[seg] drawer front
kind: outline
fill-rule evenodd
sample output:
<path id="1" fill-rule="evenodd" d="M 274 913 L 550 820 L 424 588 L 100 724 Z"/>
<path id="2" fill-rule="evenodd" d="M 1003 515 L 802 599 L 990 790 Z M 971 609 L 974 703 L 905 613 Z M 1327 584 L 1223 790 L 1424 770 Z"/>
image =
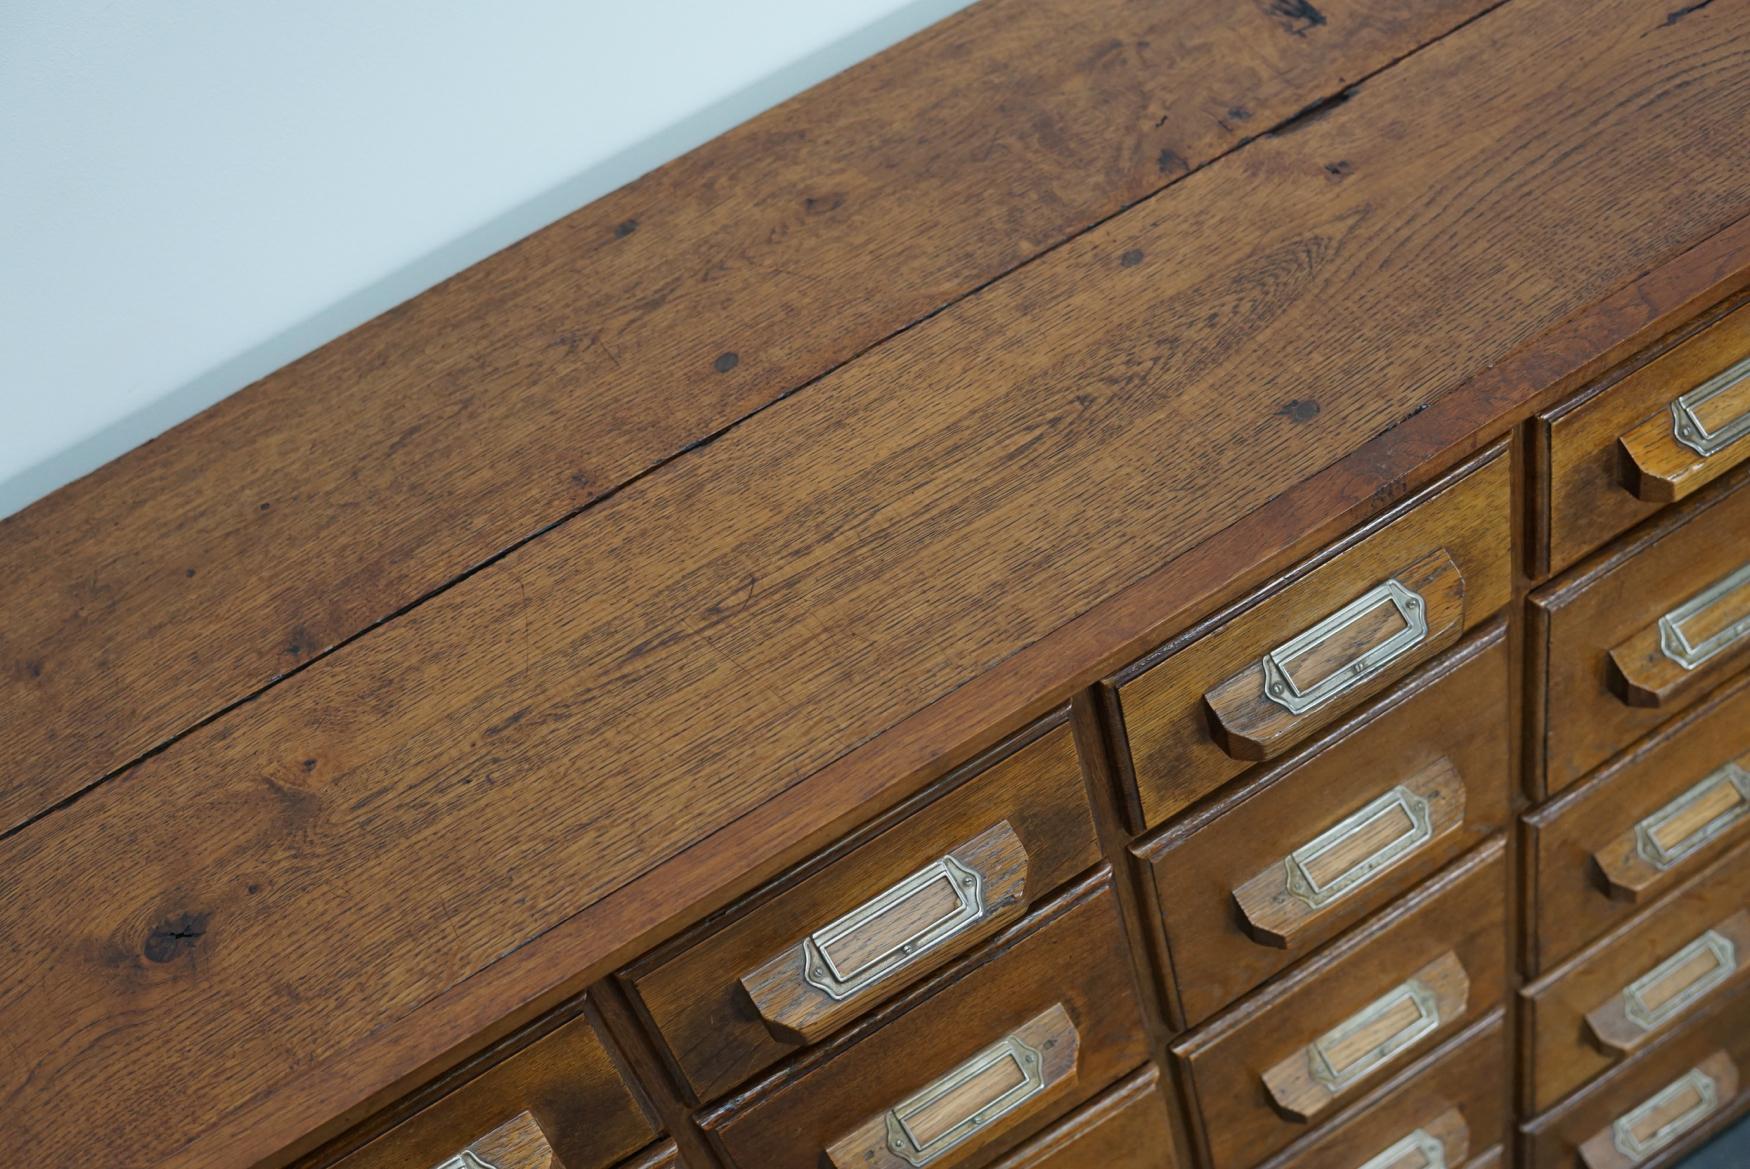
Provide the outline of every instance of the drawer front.
<path id="1" fill-rule="evenodd" d="M 1737 474 L 1641 535 L 1607 559 L 1533 595 L 1531 636 L 1540 653 L 1546 679 L 1533 722 L 1544 757 L 1545 782 L 1550 793 L 1562 790 L 1732 677 L 1750 658 L 1750 491 L 1745 474 Z"/>
<path id="2" fill-rule="evenodd" d="M 1126 944 L 1109 878 L 1106 874 L 1042 908 L 1021 929 L 998 940 L 916 1003 L 896 1004 L 835 1041 L 812 1059 L 703 1120 L 730 1164 L 743 1169 L 904 1169 L 920 1163 L 943 1169 L 983 1163 L 1092 1097 L 1146 1060 L 1147 1051 Z"/>
<path id="3" fill-rule="evenodd" d="M 1733 846 L 1750 839 L 1750 678 L 1732 685 L 1650 739 L 1633 753 L 1525 818 L 1536 888 L 1529 948 L 1534 973 L 1548 969 L 1699 871 Z"/>
<path id="4" fill-rule="evenodd" d="M 1510 588 L 1509 459 L 1499 447 L 1430 490 L 1389 522 L 1327 556 L 1286 584 L 1269 586 L 1106 683 L 1121 712 L 1130 748 L 1129 761 L 1146 825 L 1158 825 L 1256 762 L 1275 758 L 1398 682 L 1504 605 Z"/>
<path id="5" fill-rule="evenodd" d="M 1482 1158 L 1499 1150 L 1509 1135 L 1506 1091 L 1502 1079 L 1509 1066 L 1505 1027 L 1499 1010 L 1438 1050 L 1423 1068 L 1405 1081 L 1378 1092 L 1333 1123 L 1318 1130 L 1272 1159 L 1267 1169 L 1468 1169 Z"/>
<path id="6" fill-rule="evenodd" d="M 1524 1130 L 1522 1163 L 1530 1169 L 1660 1169 L 1673 1165 L 1750 1106 L 1750 1004 L 1743 993 L 1618 1068 L 1560 1106 L 1535 1118 Z"/>
<path id="7" fill-rule="evenodd" d="M 1503 828 L 1509 809 L 1507 653 L 1503 628 L 1497 623 L 1468 639 L 1461 649 L 1412 678 L 1387 704 L 1247 784 L 1247 788 L 1136 849 L 1150 875 L 1182 1019 L 1195 1025 Z"/>
<path id="8" fill-rule="evenodd" d="M 745 908 L 639 963 L 621 978 L 652 1023 L 696 1100 L 710 1100 L 808 1044 L 818 1041 L 1022 917 L 1030 904 L 1097 862 L 1099 850 L 1071 731 L 1062 723 L 994 764 L 976 766 L 977 775 L 850 850 L 824 859 L 749 900 Z"/>
<path id="9" fill-rule="evenodd" d="M 1212 1169 L 1244 1169 L 1307 1133 L 1501 1003 L 1505 987 L 1506 871 L 1502 841 L 1497 838 L 1442 872 L 1408 898 L 1260 993 L 1257 1001 L 1245 1000 L 1174 1047 L 1189 1076 Z"/>
<path id="10" fill-rule="evenodd" d="M 1750 844 L 1735 850 L 1635 918 L 1523 990 L 1532 1052 L 1533 1110 L 1544 1110 L 1607 1069 L 1681 1026 L 1690 1017 L 1735 994 L 1750 974 Z"/>
<path id="11" fill-rule="evenodd" d="M 464 1169 L 470 1155 L 498 1169 L 600 1169 L 616 1165 L 650 1143 L 657 1135 L 601 1039 L 588 1013 L 579 1014 L 467 1081 L 338 1162 L 337 1169 Z"/>
<path id="12" fill-rule="evenodd" d="M 1684 498 L 1750 458 L 1750 307 L 1740 308 L 1599 391 L 1540 418 L 1541 440 L 1547 449 L 1549 565 L 1557 573 L 1671 502 Z"/>
<path id="13" fill-rule="evenodd" d="M 1165 1086 L 1157 1070 L 1151 1065 L 1000 1162 L 994 1169 L 1178 1169 Z"/>

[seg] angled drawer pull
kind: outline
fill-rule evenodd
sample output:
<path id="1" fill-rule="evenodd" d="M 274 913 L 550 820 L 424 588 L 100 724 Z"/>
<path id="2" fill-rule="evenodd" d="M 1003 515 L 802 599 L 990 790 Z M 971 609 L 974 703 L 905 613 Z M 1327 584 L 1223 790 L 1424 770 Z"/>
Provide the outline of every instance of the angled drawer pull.
<path id="1" fill-rule="evenodd" d="M 1711 457 L 1750 433 L 1750 358 L 1746 358 L 1674 400 L 1672 404 L 1672 433 L 1677 440 L 1703 457 Z"/>
<path id="2" fill-rule="evenodd" d="M 1248 668 L 1218 684 L 1203 695 L 1214 734 L 1222 749 L 1235 759 L 1253 761 L 1271 758 L 1363 697 L 1456 638 L 1464 619 L 1464 579 L 1452 557 L 1443 548 L 1423 557 L 1299 633 L 1268 650 Z M 1349 702 L 1336 701 L 1354 694 Z"/>
<path id="3" fill-rule="evenodd" d="M 1465 815 L 1465 788 L 1452 762 L 1442 758 L 1368 802 L 1236 888 L 1233 894 L 1247 934 L 1261 944 L 1285 949 L 1310 925 L 1324 918 L 1324 911 L 1461 825 Z"/>
<path id="4" fill-rule="evenodd" d="M 1587 1026 L 1599 1048 L 1613 1055 L 1628 1055 L 1646 1044 L 1656 1032 L 1710 996 L 1717 989 L 1735 979 L 1744 946 L 1750 942 L 1750 910 L 1744 910 L 1703 933 L 1625 986 L 1619 993 L 1586 1015 Z"/>
<path id="5" fill-rule="evenodd" d="M 1636 824 L 1631 832 L 1594 856 L 1610 897 L 1626 902 L 1639 902 L 1658 878 L 1750 817 L 1750 771 L 1736 761 L 1726 764 Z"/>
<path id="6" fill-rule="evenodd" d="M 1697 1129 L 1738 1094 L 1738 1068 L 1724 1051 L 1711 1055 L 1613 1121 L 1609 1126 L 1580 1145 L 1580 1160 L 1590 1169 L 1623 1169 L 1649 1161 Z"/>
<path id="7" fill-rule="evenodd" d="M 1750 635 L 1750 563 L 1720 580 L 1659 620 L 1661 649 L 1669 659 L 1687 670 L 1695 670 L 1731 648 Z"/>
<path id="8" fill-rule="evenodd" d="M 1733 657 L 1738 651 L 1750 647 L 1750 564 L 1746 564 L 1662 616 L 1656 625 L 1611 650 L 1612 682 L 1619 695 L 1629 706 L 1655 708 L 1669 705 L 1707 679 L 1697 676 L 1702 667 Z"/>
<path id="9" fill-rule="evenodd" d="M 1448 952 L 1302 1049 L 1264 1072 L 1263 1081 L 1276 1110 L 1288 1119 L 1306 1124 L 1317 1119 L 1349 1088 L 1398 1063 L 1443 1025 L 1463 1014 L 1469 996 L 1469 979 L 1456 955 Z"/>
<path id="10" fill-rule="evenodd" d="M 1418 1129 L 1362 1164 L 1358 1169 L 1449 1169 L 1444 1146 L 1440 1140 L 1425 1131 Z"/>
<path id="11" fill-rule="evenodd" d="M 552 1149 L 538 1123 L 530 1113 L 524 1111 L 455 1155 L 438 1164 L 432 1169 L 565 1169 Z"/>
<path id="12" fill-rule="evenodd" d="M 872 992 L 902 973 L 932 967 L 1019 916 L 1024 906 L 1028 856 L 1013 828 L 1005 820 L 823 927 L 742 977 L 740 982 L 771 1033 L 787 1043 L 814 1043 L 861 1011 L 873 997 Z"/>
<path id="13" fill-rule="evenodd" d="M 1633 495 L 1648 503 L 1667 503 L 1684 499 L 1750 455 L 1750 443 L 1740 442 L 1750 435 L 1750 357 L 1744 358 L 1671 401 L 1667 411 L 1646 420 L 1621 436 L 1623 483 Z"/>
<path id="14" fill-rule="evenodd" d="M 1469 1128 L 1459 1108 L 1449 1108 L 1432 1121 L 1423 1125 L 1360 1165 L 1356 1169 L 1458 1169 L 1468 1158 L 1470 1143 Z"/>
<path id="15" fill-rule="evenodd" d="M 951 1163 L 950 1155 L 988 1134 L 1004 1130 L 1075 1078 L 1080 1039 L 1066 1008 L 1057 1004 L 899 1103 L 863 1123 L 827 1148 L 827 1158 L 834 1169 L 891 1169 Z"/>
<path id="16" fill-rule="evenodd" d="M 1264 654 L 1265 696 L 1291 713 L 1300 715 L 1360 685 L 1422 642 L 1429 633 L 1424 598 L 1395 579 L 1389 579 L 1294 638 Z"/>

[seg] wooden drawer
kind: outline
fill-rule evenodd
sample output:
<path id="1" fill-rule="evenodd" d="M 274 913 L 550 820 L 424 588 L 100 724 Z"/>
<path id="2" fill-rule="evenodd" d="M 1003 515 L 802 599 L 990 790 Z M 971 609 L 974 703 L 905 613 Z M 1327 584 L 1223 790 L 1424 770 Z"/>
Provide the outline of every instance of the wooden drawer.
<path id="1" fill-rule="evenodd" d="M 1542 1110 L 1683 1023 L 1685 1018 L 1735 994 L 1750 975 L 1750 844 L 1734 850 L 1662 900 L 1523 990 L 1533 1073 L 1531 1109 Z"/>
<path id="2" fill-rule="evenodd" d="M 1529 1169 L 1663 1169 L 1676 1163 L 1750 1107 L 1750 1004 L 1743 993 L 1615 1070 L 1560 1105 L 1524 1126 L 1521 1163 Z"/>
<path id="3" fill-rule="evenodd" d="M 1501 1003 L 1505 989 L 1506 875 L 1503 843 L 1498 837 L 1444 871 L 1389 910 L 1177 1044 L 1173 1049 L 1187 1071 L 1212 1169 L 1244 1169 L 1295 1140 Z"/>
<path id="4" fill-rule="evenodd" d="M 893 1004 L 748 1094 L 717 1109 L 702 1121 L 729 1163 L 742 1169 L 910 1169 L 889 1141 L 915 1141 L 934 1169 L 980 1165 L 1090 1098 L 1145 1061 L 1147 1052 L 1126 943 L 1108 873 L 1103 873 L 1041 908 L 1019 928 L 939 978 L 924 992 Z"/>
<path id="5" fill-rule="evenodd" d="M 947 782 L 947 794 L 782 878 L 741 906 L 631 967 L 621 979 L 667 1045 L 669 1057 L 697 1101 L 712 1099 L 799 1049 L 827 1035 L 1019 918 L 1029 905 L 1098 861 L 1100 855 L 1071 731 L 1060 717 L 1045 733 L 993 760 L 981 760 Z M 836 979 L 832 972 L 855 976 L 860 962 L 876 975 Z"/>
<path id="6" fill-rule="evenodd" d="M 339 1161 L 336 1169 L 434 1169 L 469 1151 L 499 1169 L 598 1169 L 619 1164 L 651 1142 L 657 1133 L 599 1035 L 589 1012 L 573 1010 L 570 1018 L 429 1104 Z"/>
<path id="7" fill-rule="evenodd" d="M 1129 753 L 1119 752 L 1140 799 L 1136 812 L 1145 826 L 1156 826 L 1258 761 L 1278 757 L 1326 725 L 1391 687 L 1504 605 L 1510 589 L 1509 460 L 1498 446 L 1358 535 L 1188 632 L 1104 684 L 1107 704 L 1116 710 L 1128 735 Z"/>
<path id="8" fill-rule="evenodd" d="M 1723 682 L 1750 657 L 1750 490 L 1746 473 L 1737 473 L 1650 527 L 1608 556 L 1532 596 L 1528 641 L 1545 679 L 1540 702 L 1533 703 L 1532 731 L 1543 758 L 1546 789 L 1550 794 L 1564 789 Z"/>
<path id="9" fill-rule="evenodd" d="M 1750 838 L 1750 679 L 1728 687 L 1685 716 L 1661 730 L 1626 757 L 1526 817 L 1529 874 L 1536 884 L 1526 951 L 1533 974 L 1549 968 L 1711 862 L 1731 846 Z"/>
<path id="10" fill-rule="evenodd" d="M 1158 1071 L 1151 1065 L 1099 1098 L 1006 1158 L 992 1169 L 1178 1169 L 1166 1090 Z"/>
<path id="11" fill-rule="evenodd" d="M 1750 307 L 1741 307 L 1681 342 L 1655 359 L 1609 379 L 1596 388 L 1538 418 L 1533 432 L 1547 473 L 1541 529 L 1548 535 L 1547 571 L 1559 572 L 1672 501 L 1681 500 L 1750 457 L 1750 430 L 1735 441 L 1725 441 L 1734 420 L 1750 417 Z M 1691 414 L 1714 439 L 1687 430 Z M 1693 448 L 1677 436 L 1681 418 Z"/>
<path id="12" fill-rule="evenodd" d="M 679 1158 L 677 1149 L 672 1142 L 665 1142 L 634 1157 L 621 1168 L 624 1169 L 687 1169 Z M 510 1169 L 505 1166 L 499 1166 L 498 1169 Z"/>
<path id="13" fill-rule="evenodd" d="M 1171 969 L 1177 1018 L 1195 1025 L 1504 827 L 1509 814 L 1508 658 L 1503 626 L 1496 622 L 1414 677 L 1390 699 L 1208 809 L 1170 826 L 1163 835 L 1136 848 L 1148 871 Z"/>
<path id="14" fill-rule="evenodd" d="M 1315 1131 L 1268 1162 L 1268 1169 L 1404 1169 L 1440 1165 L 1456 1169 L 1472 1169 L 1500 1150 L 1509 1133 L 1507 1095 L 1502 1077 L 1509 1066 L 1505 1027 L 1499 1009 L 1431 1055 L 1422 1068 L 1374 1093 L 1333 1123 Z"/>

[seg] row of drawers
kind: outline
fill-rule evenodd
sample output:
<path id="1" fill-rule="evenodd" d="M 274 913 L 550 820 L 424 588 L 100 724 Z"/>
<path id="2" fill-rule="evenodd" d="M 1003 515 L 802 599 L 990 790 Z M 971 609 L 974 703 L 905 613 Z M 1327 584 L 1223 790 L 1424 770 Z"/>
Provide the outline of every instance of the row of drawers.
<path id="1" fill-rule="evenodd" d="M 1505 1128 L 1505 1099 L 1412 1108 L 1499 1080 L 1508 976 L 1504 832 L 1513 819 L 1508 635 L 1497 614 L 1512 598 L 1512 460 L 1497 446 L 1353 537 L 1203 623 L 1099 687 L 1144 904 L 1139 918 L 1161 973 L 1195 1154 L 1214 1169 L 1326 1164 L 1411 1165 L 1436 1140 L 1445 1166 L 1490 1162 Z M 1079 1166 L 1107 1145 L 1152 1168 L 1175 1160 L 1122 914 L 1099 840 L 1075 736 L 1061 714 L 622 972 L 618 980 L 720 1155 L 742 1169 L 989 1164 Z M 1671 382 L 1750 344 L 1749 309 L 1540 422 L 1543 513 L 1532 534 L 1546 561 L 1565 565 L 1666 503 L 1698 496 L 1531 599 L 1531 790 L 1562 793 L 1526 818 L 1528 960 L 1540 977 L 1522 993 L 1532 1036 L 1527 1106 L 1552 1117 L 1660 1053 L 1662 1038 L 1735 991 L 1737 974 L 1709 974 L 1710 935 L 1746 945 L 1742 841 L 1750 779 L 1717 756 L 1750 711 L 1750 683 L 1714 689 L 1742 664 L 1750 584 L 1734 575 L 1750 558 L 1750 493 L 1729 470 L 1738 448 L 1678 466 L 1656 440 L 1645 405 L 1720 432 L 1750 379 L 1672 405 Z M 513 1167 L 663 1165 L 675 1160 L 583 1014 L 354 1155 L 344 1169 Z M 1635 984 L 1683 1008 L 1637 1036 L 1605 1006 Z M 1631 414 L 1603 484 L 1576 451 Z M 1671 628 L 1708 653 L 1671 667 Z M 1633 508 L 1586 499 L 1604 489 L 1637 492 Z M 528 1101 L 506 1120 L 503 1100 Z"/>

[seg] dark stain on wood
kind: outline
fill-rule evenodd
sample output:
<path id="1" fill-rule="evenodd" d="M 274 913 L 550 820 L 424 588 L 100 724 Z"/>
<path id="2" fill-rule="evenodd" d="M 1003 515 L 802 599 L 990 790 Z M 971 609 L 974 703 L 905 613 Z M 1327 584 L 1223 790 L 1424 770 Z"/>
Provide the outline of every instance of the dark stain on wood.
<path id="1" fill-rule="evenodd" d="M 739 364 L 739 355 L 734 352 L 725 352 L 716 358 L 713 365 L 717 372 L 726 373 L 734 369 Z"/>
<path id="2" fill-rule="evenodd" d="M 191 953 L 201 938 L 206 934 L 209 917 L 206 913 L 183 912 L 167 918 L 150 931 L 143 946 L 144 956 L 151 962 L 162 964 L 171 962 L 186 953 Z"/>
<path id="3" fill-rule="evenodd" d="M 634 233 L 640 227 L 637 218 L 628 218 L 617 224 L 613 230 L 614 238 L 624 238 Z"/>
<path id="4" fill-rule="evenodd" d="M 1320 405 L 1316 400 L 1308 399 L 1296 399 L 1289 402 L 1277 411 L 1278 415 L 1289 419 L 1297 423 L 1309 422 L 1320 414 Z"/>
<path id="5" fill-rule="evenodd" d="M 1670 27 L 1692 14 L 1706 8 L 1713 3 L 1713 0 L 1699 0 L 1699 2 L 1681 7 L 1669 12 L 1661 27 Z"/>
<path id="6" fill-rule="evenodd" d="M 1144 252 L 1139 249 L 1131 249 L 1124 252 L 1120 258 L 1120 266 L 1127 268 L 1134 267 L 1141 263 L 1144 258 Z"/>
<path id="7" fill-rule="evenodd" d="M 1266 6 L 1266 11 L 1276 18 L 1285 30 L 1294 36 L 1304 36 L 1310 29 L 1325 25 L 1327 21 L 1323 13 L 1307 0 L 1271 0 Z"/>

